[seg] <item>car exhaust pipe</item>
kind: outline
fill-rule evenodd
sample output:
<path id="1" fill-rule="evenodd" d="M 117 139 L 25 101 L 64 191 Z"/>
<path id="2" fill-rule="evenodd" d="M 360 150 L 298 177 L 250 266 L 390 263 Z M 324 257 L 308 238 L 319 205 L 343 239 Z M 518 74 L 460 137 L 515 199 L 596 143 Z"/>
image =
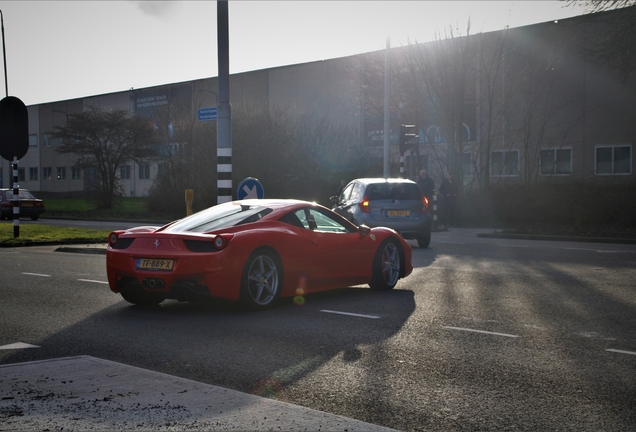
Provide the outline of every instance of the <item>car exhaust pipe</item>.
<path id="1" fill-rule="evenodd" d="M 144 278 L 142 282 L 143 287 L 146 288 L 154 290 L 160 290 L 164 289 L 165 285 L 164 281 L 162 279 L 154 278 Z"/>

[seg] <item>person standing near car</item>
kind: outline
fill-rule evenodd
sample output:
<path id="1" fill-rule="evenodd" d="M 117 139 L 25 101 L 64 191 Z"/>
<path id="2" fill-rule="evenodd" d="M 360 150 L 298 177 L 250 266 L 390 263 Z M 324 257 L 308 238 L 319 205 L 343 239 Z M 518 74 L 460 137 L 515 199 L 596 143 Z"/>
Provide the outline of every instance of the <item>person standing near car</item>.
<path id="1" fill-rule="evenodd" d="M 454 226 L 456 214 L 456 201 L 458 193 L 458 188 L 456 183 L 453 178 L 452 173 L 448 172 L 445 179 L 442 182 L 439 189 L 439 193 L 443 198 L 443 215 L 442 222 L 444 226 Z"/>
<path id="2" fill-rule="evenodd" d="M 419 173 L 418 180 L 417 178 L 417 183 L 423 194 L 427 199 L 430 203 L 434 194 L 435 188 L 433 179 L 428 176 L 426 170 L 422 169 Z"/>

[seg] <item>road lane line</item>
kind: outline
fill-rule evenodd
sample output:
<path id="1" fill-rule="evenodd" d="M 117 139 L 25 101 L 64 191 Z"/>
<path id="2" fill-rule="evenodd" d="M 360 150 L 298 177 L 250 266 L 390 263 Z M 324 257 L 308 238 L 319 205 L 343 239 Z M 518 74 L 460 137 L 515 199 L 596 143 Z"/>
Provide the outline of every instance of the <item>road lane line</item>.
<path id="1" fill-rule="evenodd" d="M 328 310 L 320 310 L 320 312 L 336 314 L 351 316 L 358 317 L 373 319 L 378 319 L 381 317 L 377 316 L 365 315 L 352 313 L 336 311 Z"/>
<path id="2" fill-rule="evenodd" d="M 78 279 L 78 281 L 87 282 L 102 284 L 108 284 L 108 282 L 102 281 L 93 280 L 83 279 Z"/>
<path id="3" fill-rule="evenodd" d="M 492 335 L 508 337 L 513 338 L 517 338 L 520 336 L 516 335 L 506 334 L 502 333 L 492 332 L 482 330 L 463 328 L 453 327 L 447 326 L 443 326 L 443 328 L 453 330 L 465 331 L 470 332 L 480 333 Z"/>
<path id="4" fill-rule="evenodd" d="M 607 349 L 604 351 L 619 353 L 623 354 L 636 355 L 636 352 L 627 351 L 621 350 L 611 349 Z"/>
<path id="5" fill-rule="evenodd" d="M 51 277 L 51 275 L 43 274 L 41 274 L 33 273 L 24 272 L 21 274 L 33 276 L 46 277 Z"/>

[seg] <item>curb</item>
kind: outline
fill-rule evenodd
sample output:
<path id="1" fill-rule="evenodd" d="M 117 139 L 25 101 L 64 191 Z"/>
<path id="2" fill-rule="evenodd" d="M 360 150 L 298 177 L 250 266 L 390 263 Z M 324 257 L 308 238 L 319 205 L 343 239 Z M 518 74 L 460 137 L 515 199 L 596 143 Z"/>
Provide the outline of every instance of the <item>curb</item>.
<path id="1" fill-rule="evenodd" d="M 97 246 L 95 247 L 59 247 L 55 249 L 55 252 L 80 253 L 106 255 L 106 248 Z"/>
<path id="2" fill-rule="evenodd" d="M 537 240 L 560 241 L 580 242 L 597 243 L 629 244 L 636 244 L 636 239 L 607 238 L 589 237 L 576 237 L 562 236 L 544 235 L 526 234 L 490 233 L 492 234 L 484 233 L 477 233 L 476 237 L 487 238 L 516 239 L 523 240 Z"/>

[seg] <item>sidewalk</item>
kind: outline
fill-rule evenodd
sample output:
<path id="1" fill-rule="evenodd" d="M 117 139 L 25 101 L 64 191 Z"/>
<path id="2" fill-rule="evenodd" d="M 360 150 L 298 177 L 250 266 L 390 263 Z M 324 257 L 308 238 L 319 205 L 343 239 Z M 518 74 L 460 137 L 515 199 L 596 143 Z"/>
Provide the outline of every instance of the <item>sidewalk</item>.
<path id="1" fill-rule="evenodd" d="M 0 430 L 148 430 L 173 431 L 180 430 L 249 431 L 392 431 L 390 429 L 348 418 L 236 391 L 89 356 L 80 356 L 17 364 L 0 365 Z"/>

